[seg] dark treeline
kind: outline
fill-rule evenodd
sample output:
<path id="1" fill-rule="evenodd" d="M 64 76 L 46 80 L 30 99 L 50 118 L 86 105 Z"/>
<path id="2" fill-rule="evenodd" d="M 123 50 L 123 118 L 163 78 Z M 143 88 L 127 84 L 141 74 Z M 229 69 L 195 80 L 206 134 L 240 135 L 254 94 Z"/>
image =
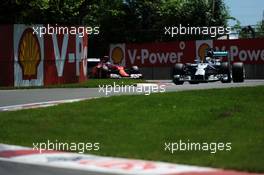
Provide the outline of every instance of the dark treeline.
<path id="1" fill-rule="evenodd" d="M 109 43 L 126 42 L 145 42 L 177 40 L 202 39 L 206 39 L 210 36 L 201 36 L 197 35 L 193 36 L 187 35 L 178 36 L 173 38 L 164 35 L 164 26 L 177 26 L 180 24 L 194 26 L 226 26 L 229 18 L 229 14 L 223 0 L 140 0 L 7 0 L 1 2 L 0 13 L 0 22 L 7 24 L 13 23 L 34 24 L 56 24 L 71 25 L 100 26 L 100 34 L 95 36 L 90 36 L 90 42 L 97 46 L 101 53 Z M 101 51 L 98 46 L 102 47 Z"/>

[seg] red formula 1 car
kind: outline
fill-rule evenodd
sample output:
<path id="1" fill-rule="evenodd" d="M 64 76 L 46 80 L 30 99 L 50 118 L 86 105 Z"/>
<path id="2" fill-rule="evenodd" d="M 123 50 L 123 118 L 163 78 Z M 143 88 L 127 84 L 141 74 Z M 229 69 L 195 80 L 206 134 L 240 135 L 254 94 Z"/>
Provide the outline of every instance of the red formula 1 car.
<path id="1" fill-rule="evenodd" d="M 91 73 L 93 78 L 126 78 L 139 79 L 143 78 L 143 76 L 140 72 L 138 67 L 137 66 L 133 66 L 130 68 L 126 68 L 122 66 L 113 64 L 109 62 L 109 60 L 107 56 L 104 57 L 104 58 L 100 60 L 100 61 L 97 65 L 93 67 Z"/>

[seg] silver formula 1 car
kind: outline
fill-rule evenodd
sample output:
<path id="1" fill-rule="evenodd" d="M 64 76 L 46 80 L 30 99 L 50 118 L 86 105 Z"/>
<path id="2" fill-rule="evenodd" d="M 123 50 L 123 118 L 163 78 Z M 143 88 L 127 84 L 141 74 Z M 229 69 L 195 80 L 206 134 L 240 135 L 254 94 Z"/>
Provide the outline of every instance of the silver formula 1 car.
<path id="1" fill-rule="evenodd" d="M 173 82 L 177 85 L 181 85 L 186 81 L 187 81 L 191 84 L 196 84 L 204 82 L 209 82 L 220 81 L 223 83 L 230 83 L 233 79 L 233 82 L 243 82 L 245 77 L 245 71 L 244 64 L 241 62 L 234 62 L 232 65 L 230 59 L 228 56 L 228 52 L 224 51 L 214 51 L 213 49 L 209 49 L 207 52 L 206 56 L 205 61 L 195 60 L 196 63 L 188 63 L 184 64 L 180 63 L 176 63 L 174 68 L 173 71 Z M 227 61 L 223 62 L 219 57 L 227 57 Z"/>

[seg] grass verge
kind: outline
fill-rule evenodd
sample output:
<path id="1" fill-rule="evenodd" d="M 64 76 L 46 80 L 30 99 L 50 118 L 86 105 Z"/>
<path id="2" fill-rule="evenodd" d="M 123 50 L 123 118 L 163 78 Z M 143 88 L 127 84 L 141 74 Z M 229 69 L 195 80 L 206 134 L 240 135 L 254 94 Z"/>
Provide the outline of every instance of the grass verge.
<path id="1" fill-rule="evenodd" d="M 176 92 L 160 94 L 129 96 L 115 96 L 107 98 L 96 99 L 74 103 L 45 108 L 0 113 L 0 142 L 10 144 L 23 145 L 32 147 L 32 143 L 52 141 L 67 142 L 100 142 L 100 151 L 90 152 L 86 152 L 101 155 L 145 159 L 197 165 L 256 172 L 264 172 L 264 133 L 264 86 L 252 87 Z M 182 152 L 178 151 L 172 154 L 164 150 L 164 142 L 177 142 L 180 140 L 194 142 L 232 142 L 232 151 L 219 151 L 215 154 L 203 151 L 189 151 Z"/>

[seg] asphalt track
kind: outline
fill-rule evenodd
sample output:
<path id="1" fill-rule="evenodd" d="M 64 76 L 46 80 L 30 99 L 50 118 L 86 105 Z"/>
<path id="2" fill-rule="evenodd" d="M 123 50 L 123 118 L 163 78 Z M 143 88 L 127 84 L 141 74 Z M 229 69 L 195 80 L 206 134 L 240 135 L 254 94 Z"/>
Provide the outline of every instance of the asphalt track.
<path id="1" fill-rule="evenodd" d="M 5 90 L 0 90 L 0 109 L 5 107 L 9 107 L 15 105 L 19 105 L 50 102 L 50 103 L 59 101 L 63 100 L 86 99 L 92 98 L 103 97 L 114 95 L 131 94 L 135 94 L 131 92 L 130 93 L 126 92 L 113 93 L 113 92 L 106 95 L 106 93 L 99 90 L 99 88 L 55 88 L 53 89 L 27 89 Z M 166 92 L 177 91 L 191 90 L 204 89 L 223 88 L 238 87 L 255 86 L 260 85 L 264 85 L 264 80 L 247 80 L 243 83 L 230 83 L 224 84 L 220 82 L 207 83 L 203 83 L 194 85 L 187 83 L 182 84 L 184 85 L 175 85 L 168 80 L 151 80 L 151 81 L 160 85 L 165 85 L 166 89 Z"/>
<path id="2" fill-rule="evenodd" d="M 90 172 L 78 170 L 65 169 L 38 165 L 27 164 L 15 162 L 3 160 L 0 160 L 0 175 L 97 175 L 97 173 L 95 172 Z M 107 174 L 110 175 L 115 175 L 113 174 Z"/>

